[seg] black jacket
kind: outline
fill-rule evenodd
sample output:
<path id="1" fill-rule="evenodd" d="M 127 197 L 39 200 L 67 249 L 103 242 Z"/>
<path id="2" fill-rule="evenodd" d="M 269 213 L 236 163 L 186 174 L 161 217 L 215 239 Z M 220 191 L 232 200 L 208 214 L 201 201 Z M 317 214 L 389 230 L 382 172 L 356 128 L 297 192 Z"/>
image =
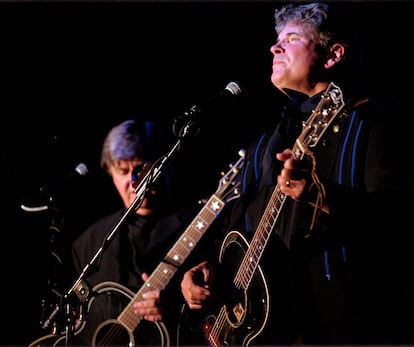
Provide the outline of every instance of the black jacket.
<path id="1" fill-rule="evenodd" d="M 311 228 L 314 206 L 287 198 L 278 215 L 278 221 L 264 252 L 261 265 L 270 295 L 269 314 L 265 328 L 254 342 L 261 344 L 285 343 L 299 335 L 306 344 L 324 344 L 413 343 L 410 292 L 407 276 L 413 264 L 411 255 L 413 243 L 411 214 L 413 210 L 414 173 L 407 157 L 412 120 L 400 99 L 388 98 L 384 100 L 345 100 L 344 112 L 340 112 L 311 151 L 316 159 L 315 171 L 325 191 L 324 201 L 330 205 L 330 213 L 318 212 L 317 223 Z M 242 198 L 235 202 L 230 230 L 239 230 L 250 240 L 257 229 L 266 223 L 262 218 L 270 196 L 275 188 L 276 178 L 282 166 L 276 159 L 275 154 L 293 146 L 296 138 L 303 132 L 302 124 L 307 121 L 320 99 L 318 95 L 310 99 L 295 98 L 296 102 L 286 106 L 282 116 L 273 133 L 266 133 L 248 149 L 245 169 Z"/>

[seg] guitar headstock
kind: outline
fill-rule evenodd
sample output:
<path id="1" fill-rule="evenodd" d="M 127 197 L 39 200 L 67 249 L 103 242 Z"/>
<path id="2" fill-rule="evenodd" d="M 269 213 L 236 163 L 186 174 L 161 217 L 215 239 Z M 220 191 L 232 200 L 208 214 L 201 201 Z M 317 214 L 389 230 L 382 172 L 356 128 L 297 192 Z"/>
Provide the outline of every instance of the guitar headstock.
<path id="1" fill-rule="evenodd" d="M 221 173 L 222 178 L 220 179 L 218 188 L 215 195 L 224 201 L 228 202 L 229 201 L 239 197 L 240 195 L 239 187 L 241 183 L 240 177 L 242 168 L 243 168 L 245 160 L 245 156 L 246 152 L 243 148 L 238 153 L 240 157 L 235 163 L 229 165 L 230 169 L 225 173 Z"/>
<path id="2" fill-rule="evenodd" d="M 303 148 L 315 147 L 326 130 L 331 123 L 343 108 L 345 105 L 342 92 L 340 88 L 332 82 L 322 96 L 320 101 L 304 125 L 303 130 L 296 142 L 299 148 L 299 152 L 304 153 Z"/>

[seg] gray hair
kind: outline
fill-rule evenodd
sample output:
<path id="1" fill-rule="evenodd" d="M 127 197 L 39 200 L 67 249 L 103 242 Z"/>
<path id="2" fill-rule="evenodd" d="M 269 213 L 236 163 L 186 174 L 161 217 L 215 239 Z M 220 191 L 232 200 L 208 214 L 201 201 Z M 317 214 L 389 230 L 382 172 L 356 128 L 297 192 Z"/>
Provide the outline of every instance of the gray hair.
<path id="1" fill-rule="evenodd" d="M 326 3 L 309 3 L 307 4 L 289 4 L 279 9 L 276 9 L 274 14 L 275 22 L 275 29 L 277 34 L 280 34 L 284 27 L 290 22 L 301 25 L 306 25 L 313 29 L 316 36 L 319 40 L 321 46 L 326 49 L 335 42 L 339 42 L 348 48 L 348 41 L 340 30 L 340 26 L 336 25 L 338 18 L 330 19 L 334 15 L 332 7 Z"/>
<path id="2" fill-rule="evenodd" d="M 130 119 L 123 122 L 111 129 L 104 140 L 101 153 L 100 164 L 101 168 L 107 171 L 109 166 L 115 162 L 121 160 L 141 159 L 146 160 L 147 154 L 147 144 L 146 123 Z"/>

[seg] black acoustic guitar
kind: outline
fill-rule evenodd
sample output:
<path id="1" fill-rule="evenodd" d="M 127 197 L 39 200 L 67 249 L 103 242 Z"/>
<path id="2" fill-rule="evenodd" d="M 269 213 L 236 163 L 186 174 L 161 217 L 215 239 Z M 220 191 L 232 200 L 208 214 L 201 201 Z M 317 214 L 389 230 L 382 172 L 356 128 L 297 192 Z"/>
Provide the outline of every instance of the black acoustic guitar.
<path id="1" fill-rule="evenodd" d="M 199 313 L 193 312 L 186 305 L 183 309 L 181 321 L 185 321 L 187 326 L 195 334 L 201 330 L 208 345 L 215 347 L 226 345 L 241 346 L 248 346 L 265 328 L 270 312 L 270 300 L 271 296 L 268 290 L 265 277 L 259 264 L 260 260 L 286 200 L 286 196 L 282 193 L 279 185 L 277 184 L 272 194 L 250 243 L 237 231 L 229 232 L 223 242 L 220 251 L 219 260 L 233 275 L 233 292 L 222 306 L 216 312 L 204 315 L 204 319 L 197 328 L 196 324 Z M 345 105 L 343 99 L 342 92 L 335 84 L 331 83 L 307 121 L 295 143 L 292 152 L 295 159 L 302 160 L 305 154 L 311 154 L 310 149 L 316 145 L 327 128 Z"/>

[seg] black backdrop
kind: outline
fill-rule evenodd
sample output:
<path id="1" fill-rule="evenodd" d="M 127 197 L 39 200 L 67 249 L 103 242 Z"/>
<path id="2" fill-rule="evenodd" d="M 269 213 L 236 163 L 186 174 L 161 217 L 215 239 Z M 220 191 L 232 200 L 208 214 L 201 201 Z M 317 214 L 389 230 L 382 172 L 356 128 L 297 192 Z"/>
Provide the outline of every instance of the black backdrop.
<path id="1" fill-rule="evenodd" d="M 221 1 L 145 2 L 136 1 L 98 2 L 0 2 L 0 55 L 1 117 L 2 204 L 1 261 L 3 325 L 0 344 L 24 345 L 50 331 L 40 329 L 41 301 L 48 294 L 51 266 L 50 245 L 67 250 L 71 240 L 96 218 L 119 206 L 119 201 L 108 180 L 98 169 L 100 145 L 109 127 L 127 118 L 141 118 L 162 123 L 168 131 L 163 146 L 167 149 L 175 143 L 172 128 L 173 121 L 191 106 L 207 99 L 221 91 L 229 81 L 239 81 L 243 91 L 239 101 L 200 115 L 198 122 L 200 133 L 186 141 L 177 160 L 177 197 L 191 199 L 212 193 L 218 182 L 219 174 L 238 158 L 237 151 L 276 121 L 279 96 L 273 89 L 269 81 L 272 57 L 269 50 L 274 40 L 273 9 L 283 3 L 274 1 Z M 411 55 L 413 2 L 342 2 L 343 19 L 350 31 L 356 31 L 365 52 L 362 70 L 368 79 L 367 87 L 376 92 L 391 89 L 395 92 L 410 84 L 412 76 Z M 73 170 L 79 162 L 85 162 L 93 173 L 84 183 L 62 189 L 54 204 L 57 211 L 29 212 L 22 210 L 20 204 L 44 202 L 38 192 L 40 187 Z M 59 274 L 67 283 L 72 281 L 60 267 Z M 396 121 L 401 121 L 410 115 L 402 115 Z M 58 233 L 51 227 L 58 224 Z"/>

